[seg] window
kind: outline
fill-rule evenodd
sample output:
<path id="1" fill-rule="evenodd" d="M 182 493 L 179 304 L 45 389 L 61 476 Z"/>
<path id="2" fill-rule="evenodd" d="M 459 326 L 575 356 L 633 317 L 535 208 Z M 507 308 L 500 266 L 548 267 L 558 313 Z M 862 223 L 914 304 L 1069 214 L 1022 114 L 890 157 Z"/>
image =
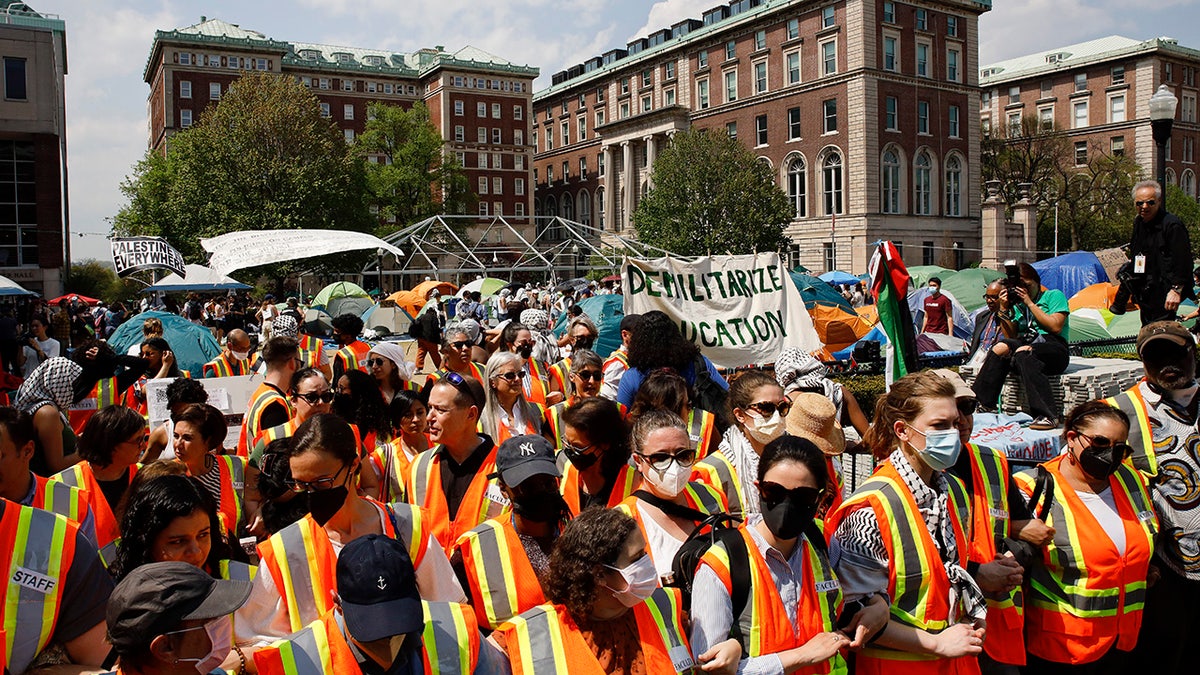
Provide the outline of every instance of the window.
<path id="1" fill-rule="evenodd" d="M 1077 92 L 1087 91 L 1087 77 L 1086 73 L 1081 72 L 1074 75 L 1074 90 Z"/>
<path id="2" fill-rule="evenodd" d="M 1020 89 L 1019 85 L 1014 85 L 1009 87 L 1008 93 L 1008 97 L 1009 103 L 1014 103 L 1019 102 L 1020 98 Z"/>
<path id="3" fill-rule="evenodd" d="M 1124 122 L 1126 117 L 1125 112 L 1125 95 L 1115 95 L 1109 98 L 1109 123 Z"/>
<path id="4" fill-rule="evenodd" d="M 524 107 L 521 105 L 513 105 L 513 120 L 523 120 L 523 115 Z"/>
<path id="5" fill-rule="evenodd" d="M 180 98 L 187 99 L 192 98 L 192 89 L 190 81 L 182 80 L 180 83 Z"/>
<path id="6" fill-rule="evenodd" d="M 489 215 L 489 203 L 481 201 L 478 206 L 478 212 L 479 216 L 485 217 Z"/>
<path id="7" fill-rule="evenodd" d="M 652 70 L 647 69 L 642 72 L 641 80 L 641 84 L 642 88 L 647 88 L 652 86 Z"/>
<path id="8" fill-rule="evenodd" d="M 553 119 L 552 109 L 548 106 L 545 111 L 545 118 L 548 122 L 549 121 Z"/>
<path id="9" fill-rule="evenodd" d="M 628 94 L 630 90 L 630 78 L 626 77 L 621 79 L 621 94 L 624 95 Z"/>
<path id="10" fill-rule="evenodd" d="M 826 155 L 822 164 L 822 175 L 825 215 L 842 214 L 843 176 L 843 165 L 840 153 L 835 150 Z"/>
<path id="11" fill-rule="evenodd" d="M 330 89 L 330 80 L 326 78 L 321 78 L 319 81 L 319 89 L 326 90 Z"/>
<path id="12" fill-rule="evenodd" d="M 835 6 L 830 5 L 822 8 L 822 28 L 829 28 L 835 26 Z"/>
<path id="13" fill-rule="evenodd" d="M 962 162 L 957 155 L 952 154 L 947 158 L 945 168 L 945 204 L 944 215 L 949 216 L 962 216 Z"/>
<path id="14" fill-rule="evenodd" d="M 221 84 L 217 82 L 209 83 L 209 98 L 212 100 L 220 100 L 221 96 Z"/>
<path id="15" fill-rule="evenodd" d="M 1074 103 L 1073 108 L 1073 128 L 1082 128 L 1087 127 L 1089 122 L 1088 115 L 1088 105 L 1087 101 L 1079 101 Z"/>
<path id="16" fill-rule="evenodd" d="M 800 51 L 794 51 L 789 53 L 785 56 L 787 72 L 787 84 L 792 85 L 797 84 L 801 81 L 800 58 Z"/>
<path id="17" fill-rule="evenodd" d="M 554 168 L 552 164 L 548 164 L 546 168 L 546 176 L 548 184 L 554 182 Z"/>
<path id="18" fill-rule="evenodd" d="M 1047 131 L 1052 130 L 1054 125 L 1053 116 L 1053 107 L 1048 106 L 1038 108 L 1038 117 L 1040 129 Z"/>
<path id="19" fill-rule="evenodd" d="M 767 115 L 760 115 L 755 117 L 756 135 L 756 146 L 764 146 L 768 144 Z"/>
<path id="20" fill-rule="evenodd" d="M 991 91 L 983 91 L 980 96 L 981 104 L 981 108 L 989 108 L 991 105 L 992 95 Z"/>
<path id="21" fill-rule="evenodd" d="M 630 105 L 628 101 L 625 101 L 620 104 L 619 112 L 621 120 L 630 117 Z"/>
<path id="22" fill-rule="evenodd" d="M 597 96 L 597 102 L 605 102 L 606 87 L 601 87 L 597 89 L 596 98 Z"/>
<path id="23" fill-rule="evenodd" d="M 725 56 L 726 60 L 731 60 L 736 58 L 736 41 L 731 40 L 726 43 L 725 48 Z"/>
<path id="24" fill-rule="evenodd" d="M 454 128 L 454 140 L 457 142 L 465 142 L 465 131 L 463 125 L 456 125 Z"/>
<path id="25" fill-rule="evenodd" d="M 487 127 L 477 127 L 477 143 L 487 143 Z M 547 135 L 548 147 L 550 141 L 550 137 L 551 136 Z M 551 149 L 549 146 L 547 149 Z"/>
<path id="26" fill-rule="evenodd" d="M 220 59 L 219 55 L 211 54 L 207 56 L 207 61 L 206 65 L 213 67 L 220 67 Z"/>
<path id="27" fill-rule="evenodd" d="M 320 105 L 321 116 L 325 118 L 331 118 L 330 104 L 326 102 L 322 102 Z"/>
<path id="28" fill-rule="evenodd" d="M 669 80 L 676 78 L 676 63 L 673 61 L 669 61 L 663 65 L 664 73 L 664 79 Z"/>
<path id="29" fill-rule="evenodd" d="M 991 121 L 990 117 L 983 117 L 980 122 L 981 133 L 987 138 L 990 138 L 991 132 Z"/>
<path id="30" fill-rule="evenodd" d="M 586 190 L 581 190 L 577 197 L 577 210 L 579 221 L 586 225 L 591 225 L 591 198 L 589 194 Z"/>
<path id="31" fill-rule="evenodd" d="M 1041 81 L 1041 98 L 1048 98 L 1052 96 L 1052 89 L 1053 85 L 1050 79 L 1046 78 Z"/>
<path id="32" fill-rule="evenodd" d="M 1088 153 L 1086 141 L 1078 141 L 1074 143 L 1074 161 L 1076 166 L 1083 166 L 1087 164 Z"/>
<path id="33" fill-rule="evenodd" d="M 343 79 L 341 82 L 343 91 L 351 92 L 354 91 L 354 84 L 353 80 Z"/>
<path id="34" fill-rule="evenodd" d="M 1184 92 L 1180 97 L 1180 120 L 1184 122 L 1197 122 L 1197 97 L 1195 93 L 1190 93 Z"/>
<path id="35" fill-rule="evenodd" d="M 788 117 L 788 140 L 799 140 L 801 137 L 801 119 L 800 108 L 797 107 L 788 109 L 787 113 Z"/>
<path id="36" fill-rule="evenodd" d="M 503 194 L 503 181 L 502 177 L 493 177 L 492 182 L 492 193 L 498 195 Z"/>
<path id="37" fill-rule="evenodd" d="M 759 30 L 754 33 L 754 46 L 755 50 L 761 50 L 766 48 L 766 30 Z"/>
<path id="38" fill-rule="evenodd" d="M 515 154 L 513 158 L 514 169 L 523 171 L 525 168 L 525 156 L 522 154 Z"/>
<path id="39" fill-rule="evenodd" d="M 952 48 L 947 50 L 947 80 L 954 82 L 960 81 L 960 73 L 959 66 L 961 54 L 959 49 Z"/>
<path id="40" fill-rule="evenodd" d="M 1022 135 L 1022 129 L 1021 114 L 1018 112 L 1013 112 L 1008 114 L 1007 121 L 1007 131 L 1010 138 L 1018 137 Z"/>
<path id="41" fill-rule="evenodd" d="M 477 102 L 477 117 L 487 117 L 487 107 L 486 103 L 482 102 Z"/>
<path id="42" fill-rule="evenodd" d="M 917 108 L 917 130 L 918 134 L 923 134 L 927 135 L 930 133 L 929 122 L 929 103 L 926 101 L 918 101 Z"/>
<path id="43" fill-rule="evenodd" d="M 837 103 L 836 99 L 831 99 L 823 101 L 823 133 L 833 133 L 837 131 Z"/>
<path id="44" fill-rule="evenodd" d="M 493 103 L 491 107 L 491 114 L 493 119 L 501 119 L 501 103 Z"/>
<path id="45" fill-rule="evenodd" d="M 192 53 L 178 53 L 178 61 L 180 65 L 192 65 Z"/>
<path id="46" fill-rule="evenodd" d="M 586 116 L 582 115 L 577 118 L 577 126 L 578 140 L 582 142 L 587 139 L 587 127 Z"/>
<path id="47" fill-rule="evenodd" d="M 698 65 L 698 69 L 708 68 L 708 55 L 707 51 L 702 51 L 697 54 Z"/>
<path id="48" fill-rule="evenodd" d="M 1125 73 L 1124 66 L 1115 66 L 1110 69 L 1111 79 L 1111 84 L 1116 85 L 1123 84 L 1125 79 Z"/>
<path id="49" fill-rule="evenodd" d="M 1180 181 L 1180 186 L 1187 196 L 1192 197 L 1196 197 L 1195 188 L 1195 173 L 1189 169 L 1182 173 Z"/>
<path id="50" fill-rule="evenodd" d="M 735 120 L 730 122 L 726 123 L 726 131 L 730 138 L 737 139 L 737 123 Z"/>
<path id="51" fill-rule="evenodd" d="M 587 160 L 586 156 L 584 156 L 579 158 L 579 173 L 581 177 L 586 178 L 588 169 L 587 164 Z"/>
<path id="52" fill-rule="evenodd" d="M 881 161 L 882 213 L 895 214 L 900 213 L 901 166 L 898 154 L 894 149 L 889 148 L 883 153 Z"/>
<path id="53" fill-rule="evenodd" d="M 478 178 L 478 191 L 477 191 L 479 195 L 484 195 L 488 194 L 489 183 L 487 177 L 482 177 L 482 176 Z"/>
<path id="54" fill-rule="evenodd" d="M 707 109 L 710 105 L 709 83 L 707 79 L 704 79 L 697 81 L 697 98 L 700 109 Z"/>
<path id="55" fill-rule="evenodd" d="M 731 70 L 724 73 L 724 82 L 725 102 L 732 102 L 737 100 L 737 70 Z"/>
<path id="56" fill-rule="evenodd" d="M 836 74 L 837 70 L 837 44 L 835 39 L 820 43 L 820 48 L 822 56 L 822 76 Z"/>
<path id="57" fill-rule="evenodd" d="M 33 141 L 21 141 L 7 140 L 0 142 L 0 175 L 5 176 L 0 181 L 0 190 L 5 194 L 4 205 L 0 210 L 0 260 L 6 266 L 37 266 L 39 256 L 37 200 L 35 185 L 35 150 Z"/>
<path id="58" fill-rule="evenodd" d="M 795 209 L 795 218 L 801 218 L 806 217 L 806 164 L 802 157 L 796 156 L 790 160 L 787 166 L 787 184 L 788 194 Z"/>
<path id="59" fill-rule="evenodd" d="M 502 153 L 495 152 L 497 153 L 492 153 L 492 168 L 497 169 L 502 169 L 503 159 Z"/>
<path id="60" fill-rule="evenodd" d="M 567 161 L 563 161 L 561 165 L 562 171 L 562 177 L 565 182 L 570 177 L 569 170 L 569 165 Z"/>
<path id="61" fill-rule="evenodd" d="M 1190 136 L 1184 136 L 1182 139 L 1183 151 L 1182 162 L 1187 163 L 1194 163 L 1194 138 Z"/>
<path id="62" fill-rule="evenodd" d="M 192 124 L 192 111 L 187 109 L 181 109 L 180 114 L 180 124 L 182 128 L 189 128 Z"/>
<path id="63" fill-rule="evenodd" d="M 916 75 L 923 77 L 929 77 L 929 64 L 930 44 L 918 42 L 916 45 Z"/>
<path id="64" fill-rule="evenodd" d="M 955 105 L 950 105 L 948 108 L 948 130 L 950 138 L 956 138 L 960 137 L 959 106 Z"/>
<path id="65" fill-rule="evenodd" d="M 354 120 L 354 104 L 344 104 L 343 109 L 343 120 Z"/>
<path id="66" fill-rule="evenodd" d="M 519 146 L 524 144 L 524 139 L 523 130 L 519 129 L 513 131 L 513 144 Z"/>
<path id="67" fill-rule="evenodd" d="M 897 71 L 897 38 L 890 36 L 884 36 L 883 63 L 883 69 L 890 71 Z"/>
<path id="68" fill-rule="evenodd" d="M 922 264 L 926 266 L 935 264 L 935 251 L 934 242 L 926 240 L 922 242 Z"/>
<path id="69" fill-rule="evenodd" d="M 890 1 L 885 1 L 883 4 L 883 21 L 887 23 L 895 23 L 895 3 Z"/>
<path id="70" fill-rule="evenodd" d="M 927 151 L 922 151 L 917 155 L 914 165 L 914 212 L 918 215 L 932 215 L 932 162 Z"/>
<path id="71" fill-rule="evenodd" d="M 521 218 L 525 216 L 525 202 L 517 202 L 514 207 L 514 216 Z"/>
<path id="72" fill-rule="evenodd" d="M 464 116 L 464 102 L 460 100 L 456 100 L 454 103 L 454 112 L 455 116 Z"/>
<path id="73" fill-rule="evenodd" d="M 825 269 L 828 271 L 833 271 L 836 266 L 836 260 L 835 247 L 833 242 L 825 242 L 823 245 L 823 258 Z"/>
<path id="74" fill-rule="evenodd" d="M 563 122 L 560 127 L 560 134 L 563 146 L 568 145 L 570 141 L 569 128 L 569 122 Z"/>
<path id="75" fill-rule="evenodd" d="M 652 109 L 652 96 L 647 95 L 642 97 L 641 98 L 641 112 L 650 112 Z"/>
<path id="76" fill-rule="evenodd" d="M 786 23 L 786 39 L 789 40 L 797 39 L 800 35 L 800 31 L 799 20 L 796 18 L 791 18 Z"/>
<path id="77" fill-rule="evenodd" d="M 755 94 L 761 94 L 767 92 L 767 65 L 766 61 L 761 61 L 754 64 Z"/>
<path id="78" fill-rule="evenodd" d="M 916 22 L 916 29 L 924 31 L 928 30 L 928 23 L 927 10 L 917 7 L 915 16 Z"/>
<path id="79" fill-rule="evenodd" d="M 488 154 L 483 152 L 477 154 L 477 166 L 484 169 L 488 168 Z"/>
<path id="80" fill-rule="evenodd" d="M 599 127 L 603 125 L 605 121 L 605 111 L 602 109 L 595 112 L 595 127 Z"/>
<path id="81" fill-rule="evenodd" d="M 565 115 L 568 111 L 568 103 L 566 99 L 564 98 L 561 103 L 561 112 Z"/>
<path id="82" fill-rule="evenodd" d="M 958 17 L 950 15 L 946 17 L 946 35 L 952 37 L 958 37 L 959 33 L 958 26 Z"/>
<path id="83" fill-rule="evenodd" d="M 1123 136 L 1116 136 L 1110 138 L 1110 153 L 1115 157 L 1120 157 L 1125 155 L 1124 147 L 1124 140 Z"/>
<path id="84" fill-rule="evenodd" d="M 663 91 L 663 102 L 665 106 L 671 106 L 676 104 L 676 91 L 674 88 L 670 88 Z"/>
<path id="85" fill-rule="evenodd" d="M 514 181 L 514 192 L 516 195 L 523 196 L 525 193 L 525 182 L 524 178 L 515 178 Z"/>
<path id="86" fill-rule="evenodd" d="M 604 153 L 599 153 L 597 157 L 597 161 L 598 175 L 602 176 L 606 176 L 605 169 Z"/>

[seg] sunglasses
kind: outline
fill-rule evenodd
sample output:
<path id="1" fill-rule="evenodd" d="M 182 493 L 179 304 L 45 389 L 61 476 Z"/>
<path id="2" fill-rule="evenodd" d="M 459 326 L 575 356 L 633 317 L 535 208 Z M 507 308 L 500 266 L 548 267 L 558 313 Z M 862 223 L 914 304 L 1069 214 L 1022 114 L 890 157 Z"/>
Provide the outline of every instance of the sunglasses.
<path id="1" fill-rule="evenodd" d="M 318 479 L 314 481 L 298 481 L 294 479 L 284 479 L 284 485 L 294 492 L 301 493 L 319 492 L 333 488 L 339 476 L 349 467 L 344 465 L 334 476 Z"/>
<path id="2" fill-rule="evenodd" d="M 467 341 L 456 341 L 448 343 L 451 348 L 457 350 L 461 350 L 471 346 L 473 342 Z"/>
<path id="3" fill-rule="evenodd" d="M 368 359 L 368 365 L 374 367 L 381 367 L 385 364 L 385 359 L 381 358 Z"/>
<path id="4" fill-rule="evenodd" d="M 801 487 L 789 489 L 770 481 L 762 480 L 759 484 L 759 490 L 761 502 L 768 507 L 776 506 L 786 500 L 800 506 L 818 506 L 826 490 L 809 487 Z"/>
<path id="5" fill-rule="evenodd" d="M 986 300 L 998 300 L 1000 296 L 997 294 L 986 294 L 982 297 Z"/>
<path id="6" fill-rule="evenodd" d="M 297 393 L 295 394 L 297 398 L 302 399 L 311 405 L 315 405 L 319 403 L 331 403 L 335 397 L 335 393 L 328 390 L 324 392 L 312 392 L 303 394 Z"/>
<path id="7" fill-rule="evenodd" d="M 670 468 L 672 462 L 676 462 L 682 467 L 686 468 L 692 466 L 696 460 L 696 450 L 691 448 L 680 448 L 672 452 L 661 452 L 648 455 L 637 453 L 637 456 L 657 471 L 664 472 Z"/>
<path id="8" fill-rule="evenodd" d="M 603 372 L 598 370 L 590 371 L 585 370 L 585 371 L 574 372 L 573 375 L 584 381 L 603 381 Z"/>
<path id="9" fill-rule="evenodd" d="M 1141 200 L 1135 201 L 1135 206 L 1140 207 L 1144 205 L 1147 206 L 1153 206 L 1156 204 L 1156 200 L 1150 199 L 1152 200 Z"/>
<path id="10" fill-rule="evenodd" d="M 978 401 L 975 399 L 961 399 L 957 401 L 957 409 L 961 415 L 969 417 L 974 415 L 978 407 Z"/>
<path id="11" fill-rule="evenodd" d="M 519 371 L 514 371 L 498 374 L 493 377 L 499 378 L 511 383 L 519 379 L 523 379 L 528 375 L 528 371 L 524 370 Z"/>
<path id="12" fill-rule="evenodd" d="M 781 416 L 787 416 L 792 406 L 791 401 L 783 401 L 778 403 L 767 401 L 753 403 L 747 406 L 748 409 L 753 410 L 766 417 L 771 417 L 778 411 Z"/>
<path id="13" fill-rule="evenodd" d="M 1074 432 L 1080 437 L 1086 439 L 1091 447 L 1101 450 L 1111 448 L 1123 459 L 1130 457 L 1133 453 L 1133 449 L 1128 443 L 1124 442 L 1114 443 L 1114 441 L 1103 436 L 1090 436 L 1079 431 Z"/>
<path id="14" fill-rule="evenodd" d="M 587 454 L 597 446 L 595 443 L 587 446 L 577 446 L 563 440 L 562 449 L 563 451 L 577 456 Z"/>

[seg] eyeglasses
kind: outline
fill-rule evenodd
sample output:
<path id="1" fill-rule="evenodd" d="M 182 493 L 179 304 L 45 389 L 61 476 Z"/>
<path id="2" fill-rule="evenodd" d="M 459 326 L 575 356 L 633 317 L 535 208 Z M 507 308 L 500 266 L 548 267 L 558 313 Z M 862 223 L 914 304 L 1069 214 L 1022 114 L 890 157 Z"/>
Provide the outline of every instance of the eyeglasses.
<path id="1" fill-rule="evenodd" d="M 998 300 L 1000 296 L 998 295 L 1000 294 L 986 294 L 982 296 L 986 300 Z"/>
<path id="2" fill-rule="evenodd" d="M 826 490 L 810 487 L 801 487 L 789 489 L 773 482 L 764 480 L 759 482 L 759 492 L 762 503 L 769 507 L 777 505 L 785 500 L 790 500 L 793 504 L 805 506 L 817 506 Z"/>
<path id="3" fill-rule="evenodd" d="M 664 472 L 670 468 L 672 462 L 676 462 L 682 467 L 686 468 L 692 466 L 696 460 L 696 453 L 695 449 L 689 448 L 680 448 L 670 452 L 661 452 L 648 455 L 637 453 L 637 456 L 657 471 Z"/>
<path id="4" fill-rule="evenodd" d="M 588 370 L 571 373 L 575 376 L 584 381 L 603 381 L 603 372 L 598 370 L 589 371 Z"/>
<path id="5" fill-rule="evenodd" d="M 298 493 L 304 493 L 317 492 L 327 490 L 334 488 L 338 478 L 349 466 L 343 466 L 340 470 L 331 477 L 321 478 L 314 481 L 298 481 L 294 479 L 285 479 L 284 484 L 292 491 Z"/>
<path id="6" fill-rule="evenodd" d="M 494 376 L 495 378 L 499 378 L 511 383 L 519 379 L 523 379 L 528 375 L 528 371 L 524 370 L 519 371 L 512 371 L 504 373 L 499 373 Z"/>
<path id="7" fill-rule="evenodd" d="M 1149 200 L 1139 200 L 1135 201 L 1135 206 L 1140 207 L 1144 205 L 1147 206 L 1153 206 L 1156 204 L 1156 200 L 1153 199 Z"/>
<path id="8" fill-rule="evenodd" d="M 123 444 L 129 444 L 137 446 L 142 446 L 148 444 L 149 434 L 143 434 L 138 436 L 122 441 Z"/>
<path id="9" fill-rule="evenodd" d="M 771 417 L 778 411 L 781 416 L 787 416 L 792 406 L 791 401 L 782 401 L 778 403 L 767 401 L 753 403 L 747 406 L 748 409 L 753 410 L 766 417 Z"/>
<path id="10" fill-rule="evenodd" d="M 302 399 L 311 405 L 317 405 L 319 402 L 328 403 L 332 402 L 335 397 L 335 395 L 333 391 L 328 390 L 323 392 L 311 392 L 303 394 L 298 393 L 294 394 L 297 398 Z"/>
<path id="11" fill-rule="evenodd" d="M 384 365 L 385 359 L 381 358 L 368 359 L 368 365 L 374 367 L 381 367 Z"/>
<path id="12" fill-rule="evenodd" d="M 449 345 L 452 349 L 461 350 L 466 348 L 472 346 L 472 342 L 464 340 L 465 341 L 460 341 L 450 342 Z"/>
<path id="13" fill-rule="evenodd" d="M 1079 431 L 1074 431 L 1078 436 L 1088 440 L 1090 446 L 1099 449 L 1106 449 L 1111 448 L 1124 459 L 1129 457 L 1133 454 L 1133 449 L 1127 442 L 1115 442 L 1103 436 L 1090 436 Z"/>
<path id="14" fill-rule="evenodd" d="M 572 454 L 577 456 L 587 454 L 593 449 L 598 447 L 597 444 L 593 444 L 585 446 L 576 446 L 564 440 L 562 446 L 562 450 L 568 454 Z"/>
<path id="15" fill-rule="evenodd" d="M 976 399 L 966 398 L 956 400 L 958 410 L 961 415 L 969 417 L 974 415 L 978 407 L 978 402 Z"/>

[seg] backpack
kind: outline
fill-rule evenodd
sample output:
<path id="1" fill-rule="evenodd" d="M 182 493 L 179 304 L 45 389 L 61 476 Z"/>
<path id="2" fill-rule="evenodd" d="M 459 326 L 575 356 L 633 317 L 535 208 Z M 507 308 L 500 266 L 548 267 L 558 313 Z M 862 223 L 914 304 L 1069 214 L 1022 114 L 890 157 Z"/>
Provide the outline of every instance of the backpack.
<path id="1" fill-rule="evenodd" d="M 728 411 L 728 391 L 715 382 L 708 370 L 708 364 L 703 355 L 698 353 L 693 363 L 693 368 L 695 376 L 692 391 L 691 406 L 711 412 L 715 417 L 715 425 L 719 433 L 723 433 L 731 424 Z"/>

